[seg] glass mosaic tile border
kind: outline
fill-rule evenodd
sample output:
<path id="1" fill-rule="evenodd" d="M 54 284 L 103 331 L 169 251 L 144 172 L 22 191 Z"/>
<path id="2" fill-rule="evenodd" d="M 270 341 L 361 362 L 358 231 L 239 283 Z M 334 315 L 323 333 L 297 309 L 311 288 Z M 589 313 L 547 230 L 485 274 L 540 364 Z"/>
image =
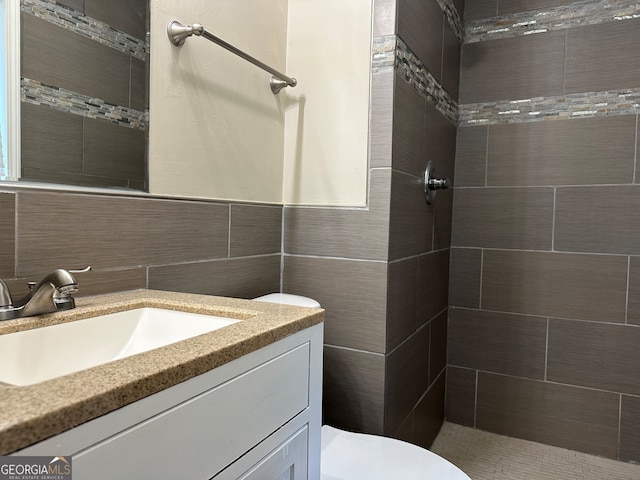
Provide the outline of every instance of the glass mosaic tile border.
<path id="1" fill-rule="evenodd" d="M 106 24 L 67 7 L 59 5 L 53 0 L 21 0 L 21 11 L 32 15 L 91 39 L 116 50 L 132 55 L 137 58 L 144 61 L 149 50 L 146 39 L 137 39 Z"/>
<path id="2" fill-rule="evenodd" d="M 21 78 L 21 102 L 37 105 L 44 105 L 57 110 L 90 118 L 107 120 L 120 126 L 145 130 L 148 123 L 148 112 L 136 110 L 126 107 L 109 104 L 100 99 L 94 98 L 61 88 L 48 86 L 32 79 Z"/>
<path id="3" fill-rule="evenodd" d="M 550 97 L 541 97 L 529 99 L 458 105 L 458 126 L 467 126 L 553 120 L 562 120 L 574 118 L 596 117 L 620 115 L 635 115 L 640 114 L 640 88 L 600 92 L 591 92 Z"/>
<path id="4" fill-rule="evenodd" d="M 592 25 L 636 18 L 640 18 L 640 3 L 635 0 L 583 0 L 568 5 L 541 10 L 524 12 L 478 20 L 470 22 L 465 26 L 464 43 L 473 43 L 490 40 L 541 33 L 586 25 Z"/>

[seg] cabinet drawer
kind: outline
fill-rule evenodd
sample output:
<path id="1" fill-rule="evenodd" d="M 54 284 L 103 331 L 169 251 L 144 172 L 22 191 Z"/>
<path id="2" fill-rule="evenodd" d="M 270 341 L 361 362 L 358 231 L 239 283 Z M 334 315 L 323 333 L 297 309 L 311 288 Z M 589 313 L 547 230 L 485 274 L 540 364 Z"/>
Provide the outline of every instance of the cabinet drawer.
<path id="1" fill-rule="evenodd" d="M 209 479 L 290 420 L 309 405 L 309 344 L 306 343 L 170 409 L 157 415 L 73 456 L 74 478 L 95 480 L 119 478 L 190 479 Z"/>

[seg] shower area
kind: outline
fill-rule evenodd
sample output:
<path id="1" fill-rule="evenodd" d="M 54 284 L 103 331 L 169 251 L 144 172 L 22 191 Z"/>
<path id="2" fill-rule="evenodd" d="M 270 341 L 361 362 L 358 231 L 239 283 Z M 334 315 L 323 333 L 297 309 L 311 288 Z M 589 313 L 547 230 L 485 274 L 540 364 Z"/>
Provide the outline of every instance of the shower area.
<path id="1" fill-rule="evenodd" d="M 429 448 L 445 420 L 450 424 L 627 462 L 640 462 L 640 189 L 637 170 L 640 64 L 635 53 L 640 45 L 640 9 L 635 1 L 591 0 L 572 2 L 565 0 L 375 0 L 374 5 L 374 44 L 369 149 L 369 204 L 367 210 L 285 207 L 283 290 L 314 297 L 327 309 L 325 348 L 324 421 L 342 428 L 397 437 Z M 440 177 L 450 177 L 455 189 L 440 192 L 433 206 L 425 205 L 423 188 L 424 168 L 432 161 Z"/>

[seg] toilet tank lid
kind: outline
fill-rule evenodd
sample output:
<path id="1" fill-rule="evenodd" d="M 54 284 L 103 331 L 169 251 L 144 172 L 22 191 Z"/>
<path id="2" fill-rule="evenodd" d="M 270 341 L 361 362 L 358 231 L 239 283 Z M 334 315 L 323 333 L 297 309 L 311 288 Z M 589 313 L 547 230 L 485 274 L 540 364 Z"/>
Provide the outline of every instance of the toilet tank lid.
<path id="1" fill-rule="evenodd" d="M 320 304 L 315 300 L 308 297 L 283 293 L 274 293 L 266 295 L 253 299 L 259 301 L 271 303 L 275 303 L 299 306 L 309 307 L 314 308 L 321 308 Z"/>

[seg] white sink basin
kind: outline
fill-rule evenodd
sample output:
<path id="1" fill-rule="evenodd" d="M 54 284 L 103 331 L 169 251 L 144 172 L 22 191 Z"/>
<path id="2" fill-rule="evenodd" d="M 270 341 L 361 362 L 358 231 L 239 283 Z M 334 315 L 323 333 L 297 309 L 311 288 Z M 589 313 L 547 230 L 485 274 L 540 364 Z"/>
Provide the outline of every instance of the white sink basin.
<path id="1" fill-rule="evenodd" d="M 103 364 L 115 360 L 144 352 L 189 338 L 216 330 L 238 322 L 237 319 L 154 308 L 140 308 L 57 325 L 8 334 L 0 335 L 0 382 L 22 386 L 33 384 Z"/>

